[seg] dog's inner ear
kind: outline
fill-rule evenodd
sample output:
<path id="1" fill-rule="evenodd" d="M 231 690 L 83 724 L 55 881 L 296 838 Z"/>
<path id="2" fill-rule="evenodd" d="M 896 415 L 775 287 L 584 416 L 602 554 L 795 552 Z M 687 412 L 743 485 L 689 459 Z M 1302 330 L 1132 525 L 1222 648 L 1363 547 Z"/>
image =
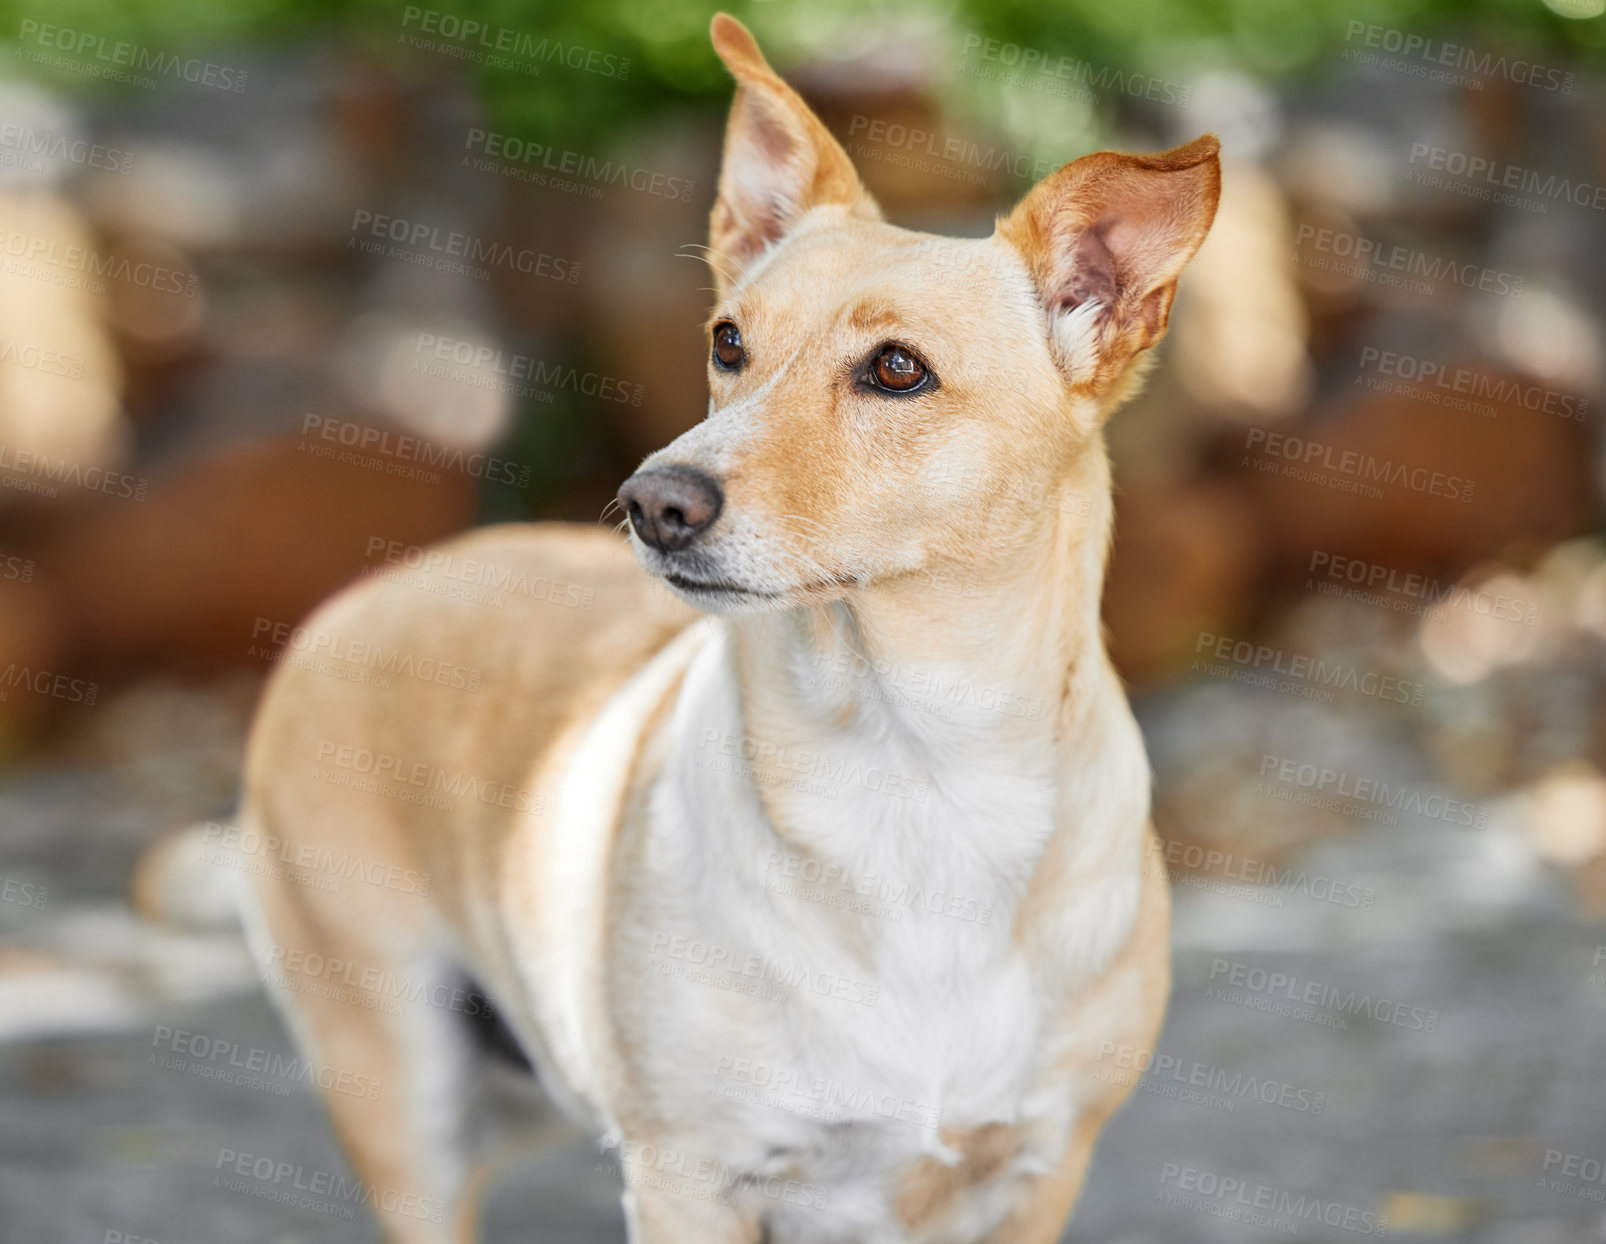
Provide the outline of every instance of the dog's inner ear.
<path id="1" fill-rule="evenodd" d="M 847 213 L 865 219 L 880 219 L 879 210 L 862 186 L 848 156 L 800 97 L 769 67 L 747 29 L 723 13 L 714 19 L 711 33 L 715 49 L 739 83 L 728 123 L 717 197 L 710 223 L 710 245 L 722 298 L 756 258 L 778 241 L 812 208 L 828 205 L 840 205 Z"/>
<path id="2" fill-rule="evenodd" d="M 1168 152 L 1144 157 L 1102 151 L 1070 163 L 1040 182 L 999 226 L 999 232 L 1017 247 L 1027 262 L 1049 317 L 1050 344 L 1058 364 L 1073 384 L 1101 388 L 1110 383 L 1136 353 L 1155 344 L 1164 335 L 1178 276 L 1202 243 L 1215 214 L 1220 183 L 1217 139 L 1208 135 Z"/>

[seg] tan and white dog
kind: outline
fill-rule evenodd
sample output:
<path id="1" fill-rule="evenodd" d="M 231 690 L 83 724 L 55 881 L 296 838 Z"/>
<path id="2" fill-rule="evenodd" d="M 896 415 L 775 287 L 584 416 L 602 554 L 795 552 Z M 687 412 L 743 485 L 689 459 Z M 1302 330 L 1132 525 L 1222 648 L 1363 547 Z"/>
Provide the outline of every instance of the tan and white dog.
<path id="1" fill-rule="evenodd" d="M 885 224 L 842 150 L 731 17 L 717 17 L 712 41 L 738 82 L 710 234 L 716 276 L 706 420 L 648 459 L 622 489 L 634 553 L 602 528 L 496 527 L 461 537 L 404 574 L 373 577 L 323 606 L 270 684 L 254 729 L 235 847 L 273 855 L 246 885 L 249 939 L 308 1059 L 326 1069 L 331 1119 L 392 1241 L 472 1240 L 480 1188 L 465 1111 L 474 1055 L 454 1031 L 467 1012 L 494 1009 L 560 1102 L 615 1150 L 632 1242 L 1055 1241 L 1078 1194 L 1097 1134 L 1129 1089 L 1097 1060 L 1112 1045 L 1151 1046 L 1169 993 L 1168 895 L 1150 857 L 1149 773 L 1140 737 L 1100 637 L 1100 593 L 1111 527 L 1111 483 L 1101 426 L 1165 331 L 1178 276 L 1210 227 L 1219 192 L 1218 144 L 1209 136 L 1157 156 L 1094 153 L 1048 176 L 983 240 L 938 239 Z M 465 971 L 489 995 L 451 987 Z"/>

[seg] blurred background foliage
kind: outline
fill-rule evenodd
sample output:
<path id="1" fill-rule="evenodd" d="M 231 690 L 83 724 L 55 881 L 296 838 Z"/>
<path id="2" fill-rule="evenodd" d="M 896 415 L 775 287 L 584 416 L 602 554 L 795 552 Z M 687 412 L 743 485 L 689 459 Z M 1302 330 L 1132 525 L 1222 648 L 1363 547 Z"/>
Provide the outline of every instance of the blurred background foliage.
<path id="1" fill-rule="evenodd" d="M 1098 67 L 1177 80 L 1228 68 L 1268 81 L 1319 75 L 1354 44 L 1356 24 L 1382 26 L 1538 61 L 1606 57 L 1606 29 L 1592 0 L 1300 0 L 1055 0 L 1051 3 L 994 3 L 989 0 L 817 0 L 734 0 L 725 7 L 749 24 L 776 64 L 856 56 L 869 20 L 883 42 L 960 42 L 967 33 L 1068 55 Z M 478 66 L 475 78 L 494 125 L 515 132 L 561 132 L 591 142 L 645 118 L 679 110 L 724 110 L 729 80 L 707 44 L 709 5 L 673 0 L 561 0 L 536 4 L 513 0 L 443 3 L 432 0 L 419 8 L 483 23 L 488 30 L 540 31 L 540 38 L 607 51 L 632 60 L 628 79 L 578 81 L 559 72 L 530 76 L 510 68 Z M 404 16 L 410 6 L 383 0 L 52 0 L 48 3 L 0 3 L 0 27 L 10 40 L 28 18 L 171 51 L 247 44 L 260 53 L 275 44 L 312 40 L 391 64 L 407 61 Z M 1033 156 L 1064 161 L 1112 139 L 1115 129 L 1109 110 L 1066 133 L 1040 99 L 1032 109 L 999 107 L 999 93 L 965 88 L 962 76 L 951 83 L 963 112 L 1028 147 Z"/>

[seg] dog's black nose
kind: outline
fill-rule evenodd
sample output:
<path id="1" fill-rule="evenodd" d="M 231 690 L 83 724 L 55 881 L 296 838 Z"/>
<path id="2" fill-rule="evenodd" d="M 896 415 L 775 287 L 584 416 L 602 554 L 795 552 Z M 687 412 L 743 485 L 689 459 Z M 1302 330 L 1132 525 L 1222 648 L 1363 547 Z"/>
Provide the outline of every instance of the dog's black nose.
<path id="1" fill-rule="evenodd" d="M 619 490 L 618 500 L 625 508 L 635 531 L 644 542 L 663 553 L 684 549 L 715 522 L 723 507 L 723 493 L 717 481 L 702 471 L 686 466 L 667 466 L 640 471 L 628 479 Z"/>

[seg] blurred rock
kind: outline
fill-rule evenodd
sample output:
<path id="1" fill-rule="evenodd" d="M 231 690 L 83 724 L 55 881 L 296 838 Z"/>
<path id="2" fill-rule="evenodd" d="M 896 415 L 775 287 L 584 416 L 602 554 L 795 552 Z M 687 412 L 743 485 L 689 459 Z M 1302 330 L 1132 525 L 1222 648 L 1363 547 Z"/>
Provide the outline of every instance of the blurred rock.
<path id="1" fill-rule="evenodd" d="M 1313 391 L 1314 373 L 1306 349 L 1307 321 L 1291 259 L 1294 249 L 1293 225 L 1285 198 L 1272 177 L 1250 164 L 1229 161 L 1224 168 L 1221 198 L 1211 231 L 1188 269 L 1177 295 L 1178 316 L 1168 351 L 1179 382 L 1194 400 L 1220 413 L 1246 420 L 1273 421 L 1295 415 L 1306 407 Z"/>
<path id="2" fill-rule="evenodd" d="M 1198 481 L 1142 485 L 1116 491 L 1115 537 L 1102 607 L 1113 658 L 1125 678 L 1139 686 L 1187 664 L 1200 631 L 1232 630 L 1244 620 L 1252 586 L 1264 568 L 1265 544 L 1252 506 L 1232 487 L 1220 483 Z"/>
<path id="3" fill-rule="evenodd" d="M 1597 500 L 1590 462 L 1591 434 L 1582 423 L 1524 408 L 1518 398 L 1491 398 L 1492 417 L 1432 404 L 1402 393 L 1367 391 L 1350 405 L 1271 433 L 1291 437 L 1269 452 L 1240 433 L 1235 443 L 1240 479 L 1264 510 L 1263 526 L 1279 557 L 1292 567 L 1303 567 L 1313 549 L 1365 560 L 1402 570 L 1439 566 L 1461 567 L 1480 557 L 1541 548 L 1587 528 Z M 1380 498 L 1283 473 L 1304 469 L 1345 485 L 1366 483 L 1365 471 L 1403 468 L 1408 478 L 1472 481 L 1471 498 L 1458 501 L 1442 483 L 1435 494 L 1404 482 L 1379 484 Z M 1532 383 L 1521 377 L 1494 374 L 1493 381 L 1522 389 Z M 1347 452 L 1360 464 L 1346 473 L 1323 465 L 1341 462 Z M 1455 360 L 1475 372 L 1488 371 L 1478 360 Z"/>
<path id="4" fill-rule="evenodd" d="M 37 568 L 30 559 L 14 555 L 0 555 L 0 574 L 13 569 L 17 577 L 0 577 L 0 671 L 48 671 L 60 669 L 68 620 L 59 613 L 60 601 L 34 581 Z M 27 729 L 47 716 L 53 701 L 9 685 L 0 695 L 0 759 L 20 747 Z"/>
<path id="5" fill-rule="evenodd" d="M 404 477 L 384 469 L 408 464 L 369 454 L 379 469 L 327 460 L 307 451 L 326 443 L 312 437 L 275 440 L 209 459 L 152 486 L 148 499 L 87 508 L 63 524 L 38 550 L 41 589 L 53 593 L 62 616 L 73 619 L 66 641 L 85 663 L 135 659 L 202 668 L 245 662 L 257 618 L 296 623 L 317 602 L 361 571 L 369 539 L 380 536 L 413 545 L 432 542 L 472 522 L 478 479 L 464 471 L 438 470 L 438 482 Z"/>
<path id="6" fill-rule="evenodd" d="M 26 497 L 33 505 L 50 495 L 32 488 L 41 459 L 48 470 L 76 468 L 83 471 L 115 467 L 125 458 L 129 440 L 120 400 L 123 371 L 109 327 L 112 283 L 95 274 L 100 271 L 116 272 L 117 256 L 96 239 L 80 211 L 68 200 L 41 188 L 0 192 L 0 238 L 6 238 L 7 263 L 0 265 L 0 485 L 0 511 Z"/>

